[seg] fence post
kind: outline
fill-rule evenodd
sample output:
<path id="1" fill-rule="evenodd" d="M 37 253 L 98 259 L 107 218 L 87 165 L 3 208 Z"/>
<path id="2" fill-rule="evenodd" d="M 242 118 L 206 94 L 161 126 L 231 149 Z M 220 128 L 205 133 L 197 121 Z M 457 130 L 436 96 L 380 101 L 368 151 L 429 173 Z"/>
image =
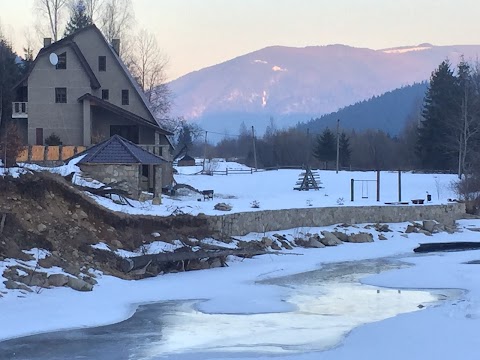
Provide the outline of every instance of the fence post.
<path id="1" fill-rule="evenodd" d="M 351 200 L 353 203 L 354 199 L 354 180 L 352 177 L 351 182 Z"/>

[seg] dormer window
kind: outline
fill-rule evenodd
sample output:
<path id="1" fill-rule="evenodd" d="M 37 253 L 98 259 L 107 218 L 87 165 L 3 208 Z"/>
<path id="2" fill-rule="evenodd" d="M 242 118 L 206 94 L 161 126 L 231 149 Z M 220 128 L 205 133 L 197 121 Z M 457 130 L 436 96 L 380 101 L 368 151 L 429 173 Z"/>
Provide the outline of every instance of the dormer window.
<path id="1" fill-rule="evenodd" d="M 106 56 L 99 56 L 98 59 L 98 67 L 99 71 L 106 71 Z"/>
<path id="2" fill-rule="evenodd" d="M 56 66 L 56 69 L 66 69 L 67 67 L 67 59 L 66 52 L 63 53 L 58 55 L 58 62 Z"/>

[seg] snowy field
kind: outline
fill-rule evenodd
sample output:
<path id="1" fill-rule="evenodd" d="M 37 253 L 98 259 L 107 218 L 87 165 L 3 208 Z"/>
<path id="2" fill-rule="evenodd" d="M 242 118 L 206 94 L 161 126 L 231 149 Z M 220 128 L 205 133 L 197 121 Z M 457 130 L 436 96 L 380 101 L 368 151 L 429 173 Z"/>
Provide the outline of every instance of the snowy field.
<path id="1" fill-rule="evenodd" d="M 115 211 L 128 213 L 165 216 L 182 213 L 194 215 L 201 213 L 209 215 L 219 215 L 225 212 L 214 209 L 214 205 L 220 202 L 233 206 L 231 212 L 242 212 L 294 208 L 337 206 L 363 206 L 384 204 L 386 202 L 398 202 L 398 172 L 380 172 L 380 202 L 376 202 L 376 182 L 371 182 L 377 178 L 376 172 L 357 172 L 341 171 L 337 174 L 333 171 L 316 171 L 320 178 L 322 188 L 318 190 L 303 191 L 293 190 L 303 170 L 295 169 L 252 172 L 250 168 L 234 162 L 227 162 L 216 159 L 211 167 L 217 172 L 225 173 L 228 168 L 228 175 L 200 175 L 203 166 L 176 167 L 178 173 L 174 176 L 176 183 L 189 185 L 198 190 L 214 190 L 214 199 L 204 201 L 202 194 L 185 189 L 178 190 L 174 196 L 162 195 L 162 205 L 152 205 L 152 201 L 131 201 L 133 207 L 116 204 L 108 199 L 91 195 L 98 203 Z M 430 204 L 441 204 L 459 198 L 451 186 L 457 179 L 455 175 L 439 174 L 417 174 L 404 171 L 401 176 L 401 187 L 402 201 L 410 203 L 412 199 L 426 199 L 428 194 L 432 195 Z M 74 163 L 81 158 L 77 158 L 68 165 L 48 170 L 64 175 L 74 172 L 81 173 Z M 81 176 L 75 176 L 74 181 L 79 185 L 100 186 L 98 182 L 88 183 Z M 351 202 L 351 179 L 355 179 L 355 201 Z M 34 170 L 43 170 L 37 166 L 28 166 Z M 260 208 L 253 207 L 255 202 Z M 239 172 L 234 170 L 244 170 Z"/>
<path id="2" fill-rule="evenodd" d="M 139 304 L 168 300 L 205 299 L 199 310 L 206 313 L 259 313 L 292 311 L 291 303 L 286 302 L 285 288 L 256 283 L 262 280 L 318 269 L 329 263 L 396 256 L 415 266 L 363 278 L 362 283 L 398 289 L 465 289 L 460 301 L 452 301 L 357 327 L 345 338 L 338 339 L 338 346 L 324 352 L 287 355 L 282 358 L 289 359 L 478 359 L 477 337 L 480 326 L 480 282 L 478 278 L 480 266 L 464 262 L 480 259 L 480 251 L 438 253 L 415 257 L 412 251 L 420 242 L 478 241 L 480 233 L 469 229 L 480 228 L 480 220 L 460 220 L 458 224 L 460 232 L 452 234 L 438 233 L 431 237 L 415 233 L 402 236 L 408 223 L 390 224 L 391 232 L 385 234 L 389 240 L 379 241 L 378 234 L 374 234 L 375 242 L 360 244 L 345 243 L 339 246 L 320 249 L 308 249 L 296 248 L 278 255 L 266 255 L 240 261 L 230 257 L 229 267 L 183 273 L 170 274 L 138 281 L 126 281 L 97 273 L 98 284 L 92 292 L 81 293 L 65 288 L 55 288 L 25 295 L 13 290 L 0 299 L 0 340 L 53 330 L 88 327 L 119 322 L 131 316 Z M 135 208 L 117 205 L 102 199 L 97 200 L 115 211 L 167 215 L 178 209 L 186 213 L 221 214 L 212 208 L 216 202 L 226 202 L 233 206 L 233 211 L 254 211 L 250 204 L 257 200 L 261 209 L 276 209 L 315 206 L 375 205 L 375 184 L 369 183 L 368 198 L 362 199 L 361 182 L 356 190 L 357 201 L 350 203 L 350 179 L 374 180 L 376 173 L 319 171 L 323 188 L 318 191 L 301 192 L 293 190 L 301 170 L 284 170 L 243 174 L 215 175 L 192 175 L 199 171 L 198 167 L 179 168 L 180 174 L 175 176 L 176 182 L 188 184 L 200 190 L 211 189 L 215 191 L 215 201 L 198 201 L 198 194 L 185 192 L 171 197 L 165 196 L 161 205 L 134 202 Z M 402 200 L 425 199 L 427 192 L 432 195 L 432 204 L 446 203 L 449 198 L 459 197 L 450 189 L 456 176 L 402 173 Z M 381 203 L 398 201 L 397 185 L 398 173 L 381 172 Z M 75 169 L 74 164 L 54 170 L 64 175 Z M 239 166 L 233 163 L 218 163 L 217 170 Z M 332 226 L 321 228 L 308 228 L 309 232 L 332 230 Z M 351 232 L 365 231 L 362 226 L 346 229 Z M 6 259 L 0 266 L 1 273 L 11 260 Z M 249 234 L 244 239 L 258 239 L 259 234 Z M 293 234 L 303 229 L 281 231 L 286 234 Z M 176 342 L 189 335 L 178 333 Z M 42 253 L 33 250 L 33 255 Z M 205 346 L 209 345 L 206 335 Z"/>

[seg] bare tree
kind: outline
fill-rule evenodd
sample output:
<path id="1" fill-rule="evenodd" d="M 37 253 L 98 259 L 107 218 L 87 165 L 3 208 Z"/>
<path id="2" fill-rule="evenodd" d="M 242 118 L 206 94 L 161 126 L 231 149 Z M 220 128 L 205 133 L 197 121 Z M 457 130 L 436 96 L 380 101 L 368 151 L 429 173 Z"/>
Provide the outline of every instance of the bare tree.
<path id="1" fill-rule="evenodd" d="M 92 21 L 94 24 L 98 19 L 99 13 L 101 8 L 100 5 L 100 0 L 84 0 L 84 1 L 86 8 L 86 13 L 87 15 Z M 73 4 L 76 1 L 72 1 Z"/>
<path id="2" fill-rule="evenodd" d="M 133 53 L 131 65 L 131 70 L 148 99 L 152 107 L 154 114 L 159 118 L 165 118 L 170 111 L 171 103 L 171 93 L 166 83 L 167 78 L 165 69 L 168 63 L 166 55 L 159 49 L 157 41 L 154 35 L 146 30 L 141 30 L 135 38 L 135 47 Z"/>
<path id="3" fill-rule="evenodd" d="M 106 39 L 110 42 L 114 39 L 120 39 L 125 40 L 126 36 L 133 26 L 135 21 L 135 17 L 131 0 L 106 0 L 103 4 L 99 18 L 100 27 Z"/>
<path id="4" fill-rule="evenodd" d="M 46 18 L 48 22 L 49 26 L 49 31 L 54 41 L 56 41 L 59 39 L 60 29 L 60 25 L 62 18 L 63 13 L 69 0 L 36 0 L 36 5 L 37 15 L 44 19 Z"/>

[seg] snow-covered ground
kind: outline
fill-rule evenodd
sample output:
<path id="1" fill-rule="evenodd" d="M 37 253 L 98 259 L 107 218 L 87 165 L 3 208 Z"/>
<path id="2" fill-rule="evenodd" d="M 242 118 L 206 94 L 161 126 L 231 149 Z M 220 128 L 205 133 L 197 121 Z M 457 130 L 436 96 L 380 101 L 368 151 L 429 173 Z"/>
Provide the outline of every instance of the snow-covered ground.
<path id="1" fill-rule="evenodd" d="M 467 229 L 480 227 L 480 220 L 462 220 L 458 222 L 461 231 L 454 234 L 440 233 L 430 237 L 415 233 L 402 236 L 407 224 L 390 224 L 391 232 L 385 234 L 389 240 L 360 244 L 345 243 L 339 246 L 320 249 L 295 249 L 279 255 L 266 255 L 240 261 L 230 258 L 229 267 L 172 274 L 136 281 L 129 281 L 98 274 L 98 284 L 92 292 L 82 293 L 66 288 L 57 288 L 19 296 L 19 292 L 10 292 L 0 299 L 0 340 L 53 330 L 101 325 L 120 321 L 132 315 L 138 304 L 167 300 L 206 299 L 200 306 L 201 311 L 212 313 L 256 313 L 290 311 L 292 306 L 285 301 L 285 289 L 277 286 L 258 284 L 257 281 L 316 269 L 327 263 L 395 256 L 400 256 L 415 266 L 390 271 L 362 279 L 363 283 L 395 288 L 450 288 L 466 290 L 460 301 L 443 303 L 439 305 L 355 328 L 339 346 L 321 353 L 289 355 L 286 359 L 381 359 L 478 359 L 477 337 L 480 326 L 480 282 L 478 276 L 480 265 L 464 264 L 468 261 L 480 259 L 480 251 L 438 253 L 425 256 L 413 256 L 412 250 L 421 242 L 478 241 L 480 233 Z M 211 189 L 215 191 L 215 201 L 198 201 L 199 195 L 186 193 L 171 197 L 164 197 L 162 205 L 134 202 L 135 208 L 113 204 L 101 199 L 104 205 L 119 211 L 166 215 L 170 214 L 176 209 L 190 213 L 220 214 L 212 206 L 219 201 L 230 203 L 235 211 L 254 211 L 250 204 L 257 200 L 261 210 L 314 206 L 337 206 L 342 197 L 345 205 L 367 205 L 376 204 L 374 184 L 370 182 L 367 199 L 362 199 L 361 182 L 356 190 L 357 201 L 350 203 L 350 179 L 374 181 L 376 174 L 366 172 L 319 172 L 323 188 L 318 191 L 300 192 L 293 190 L 301 170 L 284 170 L 232 175 L 190 175 L 199 171 L 198 167 L 180 168 L 176 182 L 188 184 L 200 190 Z M 443 203 L 458 196 L 450 189 L 454 175 L 437 175 L 402 173 L 402 199 L 406 201 L 418 198 L 424 199 L 427 192 L 432 195 L 432 203 Z M 397 201 L 397 173 L 381 172 L 381 202 Z M 171 251 L 159 243 L 151 245 L 156 249 Z M 332 230 L 332 226 L 320 229 L 310 228 L 309 232 Z M 258 239 L 259 234 L 249 234 L 244 239 Z M 0 272 L 11 261 L 7 258 L 0 266 Z M 292 234 L 303 229 L 292 229 L 281 233 Z M 232 166 L 236 164 L 222 163 L 217 168 Z M 65 169 L 56 169 L 62 174 L 70 172 Z M 359 228 L 349 228 L 353 233 Z"/>

